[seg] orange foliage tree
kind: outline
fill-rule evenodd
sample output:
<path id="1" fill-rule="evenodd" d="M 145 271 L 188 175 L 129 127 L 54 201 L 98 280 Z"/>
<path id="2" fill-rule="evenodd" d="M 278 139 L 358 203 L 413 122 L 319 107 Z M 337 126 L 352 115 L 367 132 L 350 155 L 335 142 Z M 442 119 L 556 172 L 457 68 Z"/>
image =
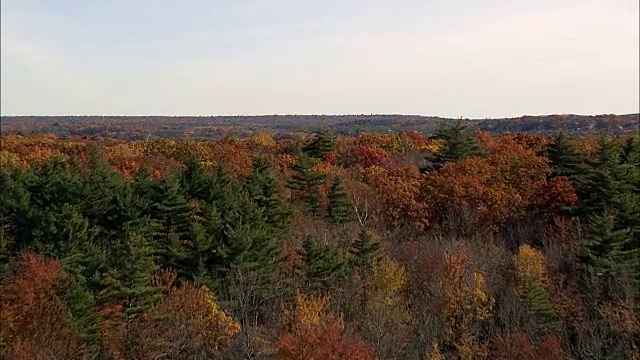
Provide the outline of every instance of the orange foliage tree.
<path id="1" fill-rule="evenodd" d="M 330 316 L 325 310 L 329 297 L 309 298 L 297 291 L 295 309 L 285 311 L 287 324 L 277 337 L 275 344 L 277 359 L 286 360 L 366 360 L 375 359 L 364 342 L 359 340 L 345 330 L 343 320 L 339 317 Z"/>
<path id="2" fill-rule="evenodd" d="M 427 203 L 421 201 L 420 189 L 422 182 L 422 176 L 416 166 L 396 167 L 389 170 L 378 166 L 373 166 L 362 171 L 360 176 L 363 181 L 375 187 L 377 191 L 378 201 L 384 210 L 382 214 L 389 226 L 396 226 L 407 225 L 419 230 L 425 230 L 430 221 L 429 207 Z"/>
<path id="3" fill-rule="evenodd" d="M 493 342 L 491 358 L 498 360 L 509 360 L 513 359 L 530 360 L 559 360 L 567 358 L 563 354 L 561 345 L 558 339 L 552 335 L 546 335 L 537 341 L 533 341 L 528 335 L 521 333 L 515 333 L 497 337 Z"/>
<path id="4" fill-rule="evenodd" d="M 551 215 L 560 210 L 563 205 L 574 203 L 577 199 L 571 185 L 565 179 L 557 178 L 548 183 L 547 178 L 551 170 L 547 159 L 541 155 L 540 145 L 535 142 L 535 138 L 507 135 L 492 137 L 482 133 L 480 137 L 487 153 L 485 158 L 467 158 L 454 163 L 447 163 L 439 172 L 431 172 L 426 175 L 423 188 L 424 201 L 441 210 L 440 217 L 448 211 L 459 213 L 470 211 L 477 215 L 477 222 L 473 224 L 477 229 L 486 225 L 490 230 L 507 221 L 520 219 L 535 212 Z"/>
<path id="5" fill-rule="evenodd" d="M 70 359 L 77 358 L 81 353 L 79 341 L 67 322 L 68 312 L 68 306 L 58 296 L 65 274 L 59 261 L 46 258 L 42 255 L 31 253 L 23 253 L 15 262 L 15 274 L 4 282 L 0 294 L 0 356 L 4 346 L 7 358 L 12 359 Z"/>

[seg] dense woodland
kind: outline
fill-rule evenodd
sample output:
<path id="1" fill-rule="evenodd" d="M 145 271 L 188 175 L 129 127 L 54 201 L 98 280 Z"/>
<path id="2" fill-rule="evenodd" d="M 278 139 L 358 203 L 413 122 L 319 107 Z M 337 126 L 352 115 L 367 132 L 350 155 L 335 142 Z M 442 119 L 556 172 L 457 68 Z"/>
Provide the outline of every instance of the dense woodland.
<path id="1" fill-rule="evenodd" d="M 163 116 L 7 116 L 0 118 L 4 134 L 14 134 L 53 133 L 61 136 L 76 135 L 95 135 L 126 140 L 170 139 L 191 140 L 218 140 L 228 135 L 245 139 L 257 132 L 270 132 L 277 138 L 288 138 L 292 133 L 301 132 L 306 133 L 324 129 L 335 135 L 357 135 L 361 133 L 385 133 L 416 132 L 426 134 L 431 134 L 444 124 L 460 122 L 470 128 L 492 133 L 522 133 L 551 134 L 562 132 L 571 136 L 591 136 L 604 133 L 621 135 L 637 133 L 640 120 L 640 114 L 616 115 L 609 114 L 592 116 L 571 115 L 525 116 L 515 118 L 493 119 L 462 119 L 458 120 L 436 117 L 409 115 L 370 115 L 275 115 L 253 116 L 203 116 L 197 117 L 179 116 L 175 117 Z"/>
<path id="2" fill-rule="evenodd" d="M 244 140 L 230 135 L 216 140 L 157 139 L 125 140 L 98 135 L 4 133 L 0 158 L 0 355 L 8 359 L 280 359 L 284 360 L 453 359 L 640 359 L 640 150 L 637 130 L 618 135 L 569 137 L 563 134 L 491 134 L 459 123 L 439 127 L 430 137 L 416 132 L 374 133 L 340 136 L 324 132 L 275 137 L 267 131 L 256 131 Z"/>

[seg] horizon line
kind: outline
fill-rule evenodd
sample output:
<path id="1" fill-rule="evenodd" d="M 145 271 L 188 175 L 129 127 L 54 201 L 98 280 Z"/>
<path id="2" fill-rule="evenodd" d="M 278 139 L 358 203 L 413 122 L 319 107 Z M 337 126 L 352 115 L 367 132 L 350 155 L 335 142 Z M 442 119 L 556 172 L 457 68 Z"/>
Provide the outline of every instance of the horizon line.
<path id="1" fill-rule="evenodd" d="M 495 119 L 514 119 L 526 117 L 570 116 L 596 117 L 601 116 L 627 116 L 640 115 L 640 111 L 629 113 L 593 113 L 589 114 L 579 113 L 557 113 L 535 114 L 523 114 L 516 116 L 479 117 L 449 116 L 414 114 L 391 113 L 347 113 L 341 114 L 321 113 L 291 114 L 283 113 L 239 114 L 185 114 L 177 115 L 173 114 L 169 115 L 165 114 L 137 114 L 133 115 L 129 114 L 71 114 L 59 115 L 15 114 L 2 114 L 0 117 L 166 117 L 170 118 L 193 117 L 203 118 L 212 117 L 274 117 L 278 116 L 285 117 L 307 117 L 311 116 L 328 117 L 363 116 L 396 116 L 421 117 L 443 119 L 478 120 Z"/>

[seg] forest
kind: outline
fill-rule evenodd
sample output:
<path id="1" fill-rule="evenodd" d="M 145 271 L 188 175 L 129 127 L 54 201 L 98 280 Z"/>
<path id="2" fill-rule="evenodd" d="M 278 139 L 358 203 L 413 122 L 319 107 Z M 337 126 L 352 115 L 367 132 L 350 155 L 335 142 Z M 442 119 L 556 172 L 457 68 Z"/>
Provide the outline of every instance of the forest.
<path id="1" fill-rule="evenodd" d="M 3 134 L 33 134 L 52 133 L 62 136 L 76 136 L 92 135 L 127 140 L 170 139 L 183 140 L 218 140 L 228 135 L 243 139 L 249 138 L 256 132 L 269 132 L 277 139 L 290 137 L 292 133 L 306 133 L 324 130 L 336 135 L 353 136 L 362 133 L 388 133 L 415 132 L 432 135 L 440 126 L 458 122 L 471 128 L 494 134 L 507 132 L 518 133 L 552 134 L 561 132 L 573 136 L 592 136 L 605 133 L 620 135 L 637 133 L 640 120 L 640 113 L 621 115 L 606 114 L 589 116 L 568 114 L 564 115 L 524 116 L 516 118 L 478 119 L 452 119 L 430 116 L 404 115 L 275 115 L 249 116 L 35 116 L 4 116 L 0 118 Z"/>
<path id="2" fill-rule="evenodd" d="M 8 359 L 273 359 L 285 360 L 460 359 L 640 359 L 640 145 L 637 124 L 609 132 L 582 133 L 553 131 L 499 133 L 460 121 L 445 123 L 428 134 L 411 131 L 360 132 L 341 135 L 328 131 L 279 131 L 285 135 L 259 128 L 241 137 L 231 134 L 209 139 L 110 136 L 106 129 L 92 134 L 48 131 L 22 131 L 4 120 L 0 164 L 0 357 Z"/>

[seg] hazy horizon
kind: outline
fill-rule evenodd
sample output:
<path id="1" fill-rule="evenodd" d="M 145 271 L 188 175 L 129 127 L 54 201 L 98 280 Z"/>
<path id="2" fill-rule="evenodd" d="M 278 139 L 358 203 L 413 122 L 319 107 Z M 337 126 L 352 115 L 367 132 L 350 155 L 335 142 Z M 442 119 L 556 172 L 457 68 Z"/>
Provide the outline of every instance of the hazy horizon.
<path id="1" fill-rule="evenodd" d="M 640 111 L 631 113 L 598 113 L 588 114 L 566 113 L 554 113 L 534 115 L 530 114 L 523 114 L 515 116 L 497 117 L 451 117 L 429 114 L 414 114 L 392 113 L 337 113 L 333 114 L 329 113 L 302 113 L 296 114 L 292 113 L 254 114 L 204 114 L 190 115 L 178 114 L 174 115 L 160 114 L 144 114 L 140 115 L 122 114 L 59 114 L 55 115 L 43 114 L 28 114 L 12 115 L 2 114 L 1 117 L 259 117 L 282 116 L 297 116 L 301 117 L 310 116 L 326 116 L 330 117 L 351 116 L 396 116 L 419 117 L 451 119 L 479 120 L 488 119 L 502 119 L 528 117 L 563 116 L 607 116 L 611 115 L 616 116 L 627 116 L 640 115 Z"/>
<path id="2" fill-rule="evenodd" d="M 579 115 L 632 114 L 640 113 L 640 12 L 637 0 L 497 1 L 339 1 L 302 3 L 285 0 L 269 1 L 193 1 L 184 3 L 128 1 L 119 0 L 106 3 L 33 0 L 3 0 L 1 4 L 1 115 L 6 116 L 24 115 L 63 116 L 175 116 L 337 115 L 374 114 L 434 116 L 448 118 L 507 118 L 529 115 L 573 114 Z"/>

